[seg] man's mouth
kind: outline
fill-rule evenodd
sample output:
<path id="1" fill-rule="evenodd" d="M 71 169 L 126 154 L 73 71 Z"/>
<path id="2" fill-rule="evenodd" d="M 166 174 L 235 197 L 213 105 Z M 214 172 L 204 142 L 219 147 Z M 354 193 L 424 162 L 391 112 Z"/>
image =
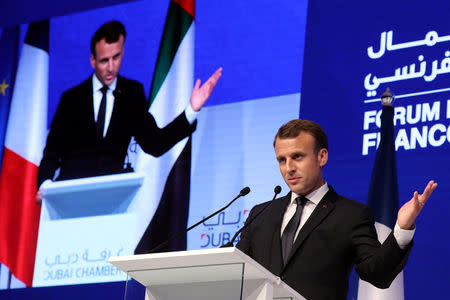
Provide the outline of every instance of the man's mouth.
<path id="1" fill-rule="evenodd" d="M 288 180 L 290 183 L 294 183 L 298 182 L 301 178 L 302 177 L 292 177 L 288 178 Z"/>

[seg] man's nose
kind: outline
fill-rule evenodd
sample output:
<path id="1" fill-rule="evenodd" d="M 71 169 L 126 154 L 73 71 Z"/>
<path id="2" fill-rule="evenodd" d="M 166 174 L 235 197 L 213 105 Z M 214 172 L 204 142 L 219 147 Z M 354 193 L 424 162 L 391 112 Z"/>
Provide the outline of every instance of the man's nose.
<path id="1" fill-rule="evenodd" d="M 287 159 L 286 162 L 286 166 L 288 171 L 291 172 L 295 171 L 295 167 L 296 169 L 294 161 L 290 159 Z"/>
<path id="2" fill-rule="evenodd" d="M 112 60 L 108 60 L 107 66 L 107 70 L 110 71 L 114 70 L 113 69 L 113 61 Z"/>

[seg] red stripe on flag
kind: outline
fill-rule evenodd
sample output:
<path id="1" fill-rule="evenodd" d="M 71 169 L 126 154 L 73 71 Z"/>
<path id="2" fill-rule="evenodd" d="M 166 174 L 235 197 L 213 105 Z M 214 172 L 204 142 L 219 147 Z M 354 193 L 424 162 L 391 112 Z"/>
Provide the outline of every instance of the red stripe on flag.
<path id="1" fill-rule="evenodd" d="M 6 265 L 14 275 L 28 286 L 32 285 L 38 231 L 40 214 L 40 205 L 36 204 L 35 197 L 37 186 L 36 180 L 38 167 L 5 147 L 3 163 L 0 179 L 0 262 Z"/>
<path id="2" fill-rule="evenodd" d="M 194 18 L 195 16 L 195 0 L 171 0 L 174 2 L 178 4 L 188 13 Z"/>

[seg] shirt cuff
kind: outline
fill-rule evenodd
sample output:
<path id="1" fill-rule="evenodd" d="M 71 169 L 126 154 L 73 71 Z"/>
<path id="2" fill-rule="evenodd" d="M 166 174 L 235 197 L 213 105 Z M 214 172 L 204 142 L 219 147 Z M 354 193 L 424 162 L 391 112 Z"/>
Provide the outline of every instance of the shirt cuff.
<path id="1" fill-rule="evenodd" d="M 400 249 L 404 250 L 407 246 L 412 240 L 416 229 L 415 225 L 414 224 L 413 229 L 409 230 L 405 230 L 400 228 L 398 224 L 396 222 L 394 229 L 393 234 L 398 244 Z"/>
<path id="2" fill-rule="evenodd" d="M 48 187 L 48 185 L 53 181 L 50 179 L 46 179 L 45 181 L 40 184 L 42 185 L 40 185 L 38 190 L 44 189 Z"/>
<path id="3" fill-rule="evenodd" d="M 189 103 L 185 110 L 185 114 L 186 118 L 190 124 L 193 124 L 195 121 L 199 112 L 194 111 L 190 103 Z"/>

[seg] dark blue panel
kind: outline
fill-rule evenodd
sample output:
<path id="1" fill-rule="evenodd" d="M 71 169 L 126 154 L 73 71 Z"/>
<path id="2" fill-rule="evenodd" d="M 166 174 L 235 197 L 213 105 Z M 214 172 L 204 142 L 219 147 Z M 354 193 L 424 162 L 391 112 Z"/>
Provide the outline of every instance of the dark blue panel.
<path id="1" fill-rule="evenodd" d="M 320 123 L 329 134 L 330 150 L 329 162 L 325 168 L 325 177 L 339 192 L 362 202 L 366 201 L 369 181 L 374 159 L 375 147 L 370 147 L 367 155 L 362 155 L 364 135 L 379 132 L 378 127 L 373 124 L 364 129 L 364 114 L 381 108 L 380 102 L 370 102 L 380 96 L 388 85 L 397 97 L 395 106 L 404 108 L 407 115 L 408 105 L 413 118 L 418 111 L 418 106 L 423 111 L 427 106 L 440 105 L 437 116 L 428 120 L 396 125 L 397 138 L 403 134 L 407 139 L 397 152 L 399 192 L 401 204 L 410 199 L 415 190 L 422 191 L 429 179 L 438 180 L 439 186 L 417 220 L 415 242 L 405 275 L 405 299 L 450 299 L 449 289 L 442 288 L 444 281 L 450 278 L 450 242 L 446 239 L 448 226 L 447 221 L 450 217 L 450 204 L 447 199 L 450 192 L 448 167 L 450 163 L 450 124 L 448 102 L 450 73 L 441 64 L 450 45 L 445 39 L 450 36 L 449 4 L 436 1 L 354 1 L 336 2 L 319 0 L 309 2 L 306 36 L 300 116 Z M 392 45 L 408 42 L 417 42 L 415 46 L 386 50 L 381 57 L 373 59 L 368 56 L 368 49 L 371 45 L 376 52 L 380 47 L 381 33 L 393 31 Z M 438 129 L 432 137 L 426 136 L 426 145 L 423 149 L 418 143 L 412 150 L 412 131 L 431 130 Z M 374 96 L 369 93 L 372 89 L 366 89 L 364 78 L 369 75 L 373 84 L 373 76 L 383 79 Z M 394 78 L 396 69 L 406 67 L 409 74 L 411 64 L 415 65 L 414 77 L 408 78 L 399 76 Z M 425 45 L 425 36 L 434 30 L 442 40 L 435 44 Z M 438 67 L 441 71 L 435 78 L 431 78 L 433 61 L 438 61 Z M 419 72 L 421 62 L 427 62 L 424 75 Z M 433 138 L 442 140 L 442 144 L 431 145 Z M 420 93 L 414 96 L 410 93 Z"/>
<path id="2" fill-rule="evenodd" d="M 135 1 L 137 0 L 101 0 L 91 1 L 87 0 L 69 1 L 62 1 L 42 0 L 38 1 L 22 0 L 17 0 L 13 1 L 0 1 L 0 27 L 2 28 L 8 26 L 19 24 L 24 24 L 49 19 L 56 16 L 59 16 L 92 9 L 114 5 L 127 2 Z"/>

